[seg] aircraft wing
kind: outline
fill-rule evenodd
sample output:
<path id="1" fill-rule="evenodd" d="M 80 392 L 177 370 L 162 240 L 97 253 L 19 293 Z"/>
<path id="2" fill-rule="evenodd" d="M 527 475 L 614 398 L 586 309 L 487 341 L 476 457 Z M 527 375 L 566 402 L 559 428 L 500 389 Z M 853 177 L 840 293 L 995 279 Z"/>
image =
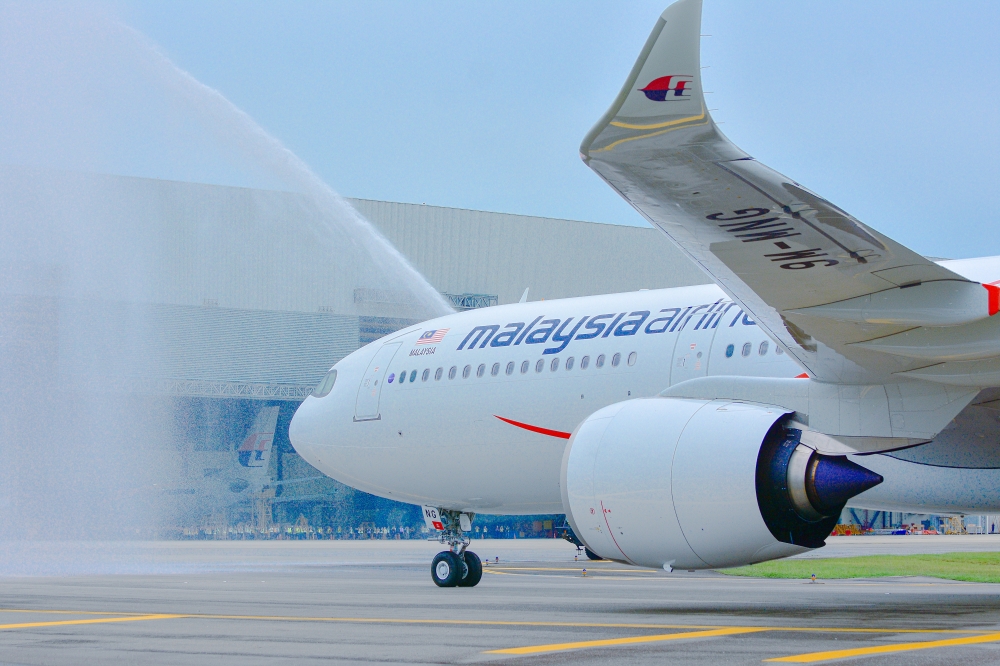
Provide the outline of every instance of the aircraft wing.
<path id="1" fill-rule="evenodd" d="M 680 0 L 664 10 L 615 102 L 582 142 L 581 155 L 585 162 L 656 227 L 664 232 L 817 379 L 826 382 L 866 383 L 883 381 L 896 374 L 925 369 L 959 357 L 916 358 L 883 348 L 887 343 L 918 331 L 977 327 L 989 329 L 975 335 L 999 338 L 1000 289 L 979 284 L 929 260 L 867 226 L 832 203 L 760 163 L 731 143 L 715 125 L 705 103 L 700 72 L 701 0 Z M 981 386 L 999 380 L 978 378 Z"/>

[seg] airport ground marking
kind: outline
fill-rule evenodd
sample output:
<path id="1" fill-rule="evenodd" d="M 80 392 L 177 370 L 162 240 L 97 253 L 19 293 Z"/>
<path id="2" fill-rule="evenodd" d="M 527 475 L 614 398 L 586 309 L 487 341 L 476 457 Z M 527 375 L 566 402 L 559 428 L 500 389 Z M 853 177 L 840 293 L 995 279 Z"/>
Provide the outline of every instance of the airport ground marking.
<path id="1" fill-rule="evenodd" d="M 210 614 L 198 613 L 156 614 L 127 612 L 70 610 L 0 608 L 1 613 L 93 615 L 104 616 L 112 615 L 116 618 L 96 619 L 92 622 L 175 618 L 254 621 L 319 622 L 354 624 L 399 624 L 436 625 L 549 627 L 556 628 L 591 628 L 675 630 L 727 630 L 732 629 L 761 631 L 834 633 L 905 634 L 955 634 L 979 636 L 995 634 L 995 630 L 953 629 L 916 629 L 875 627 L 749 626 L 703 625 L 686 624 L 563 622 L 515 620 L 475 620 L 307 616 Z M 84 620 L 65 621 L 79 623 Z M 4 626 L 27 626 L 23 625 L 3 625 Z"/>
<path id="2" fill-rule="evenodd" d="M 69 620 L 35 622 L 6 624 L 0 624 L 0 630 L 10 630 L 60 626 L 102 624 L 120 622 L 145 621 L 163 619 L 171 619 L 185 617 L 185 615 L 165 614 L 153 614 L 151 615 L 132 615 L 124 617 L 109 617 Z"/>
<path id="3" fill-rule="evenodd" d="M 826 627 L 804 627 L 687 625 L 511 621 L 341 617 L 264 616 L 208 614 L 130 614 L 101 611 L 18 609 L 0 609 L 0 613 L 61 614 L 116 616 L 69 620 L 0 624 L 0 631 L 61 626 L 72 626 L 169 619 L 201 619 L 388 624 L 515 626 L 600 628 L 679 629 L 674 633 L 527 646 L 486 651 L 486 654 L 530 655 L 582 649 L 634 645 L 675 640 L 707 638 L 765 632 L 867 633 L 974 634 L 954 638 L 816 652 L 766 659 L 765 662 L 791 663 L 811 663 L 882 654 L 1000 642 L 1000 632 L 975 630 Z"/>
<path id="4" fill-rule="evenodd" d="M 801 663 L 811 663 L 856 657 L 903 652 L 944 647 L 951 647 L 977 644 L 1000 641 L 1000 633 L 991 633 L 981 635 L 921 642 L 902 643 L 849 649 L 817 652 L 767 659 L 766 662 Z"/>
<path id="5" fill-rule="evenodd" d="M 486 651 L 485 654 L 531 655 L 571 650 L 641 644 L 673 640 L 706 638 L 768 631 L 768 628 L 750 627 L 729 627 L 716 629 L 629 637 L 529 646 Z"/>

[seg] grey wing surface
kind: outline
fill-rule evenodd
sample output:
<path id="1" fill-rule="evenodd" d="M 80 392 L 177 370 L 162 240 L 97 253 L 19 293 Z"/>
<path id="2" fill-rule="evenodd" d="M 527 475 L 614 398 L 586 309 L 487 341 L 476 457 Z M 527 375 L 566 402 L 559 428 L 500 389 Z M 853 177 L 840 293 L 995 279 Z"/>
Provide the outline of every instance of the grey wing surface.
<path id="1" fill-rule="evenodd" d="M 996 288 L 970 281 L 875 231 L 825 199 L 752 158 L 727 139 L 712 120 L 703 95 L 700 62 L 701 0 L 682 0 L 668 7 L 657 23 L 617 99 L 582 142 L 581 153 L 583 160 L 651 223 L 667 235 L 820 382 L 871 383 L 943 362 L 941 358 L 917 358 L 879 348 L 886 340 L 918 330 L 981 324 L 996 312 Z"/>

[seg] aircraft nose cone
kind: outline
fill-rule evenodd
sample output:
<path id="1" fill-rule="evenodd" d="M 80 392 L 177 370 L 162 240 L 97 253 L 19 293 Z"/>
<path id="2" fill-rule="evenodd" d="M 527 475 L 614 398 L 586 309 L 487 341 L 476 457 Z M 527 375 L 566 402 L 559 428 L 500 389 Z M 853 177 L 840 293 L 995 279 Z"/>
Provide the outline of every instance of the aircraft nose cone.
<path id="1" fill-rule="evenodd" d="M 817 460 L 812 467 L 809 481 L 806 485 L 810 501 L 822 515 L 832 515 L 838 512 L 849 499 L 883 482 L 883 477 L 876 473 L 851 461 L 845 456 L 836 456 L 816 455 Z"/>
<path id="2" fill-rule="evenodd" d="M 293 416 L 289 425 L 289 439 L 292 446 L 300 456 L 309 461 L 313 454 L 313 449 L 320 444 L 323 432 L 321 416 L 318 412 L 317 405 L 309 403 L 316 402 L 309 400 L 300 405 Z"/>

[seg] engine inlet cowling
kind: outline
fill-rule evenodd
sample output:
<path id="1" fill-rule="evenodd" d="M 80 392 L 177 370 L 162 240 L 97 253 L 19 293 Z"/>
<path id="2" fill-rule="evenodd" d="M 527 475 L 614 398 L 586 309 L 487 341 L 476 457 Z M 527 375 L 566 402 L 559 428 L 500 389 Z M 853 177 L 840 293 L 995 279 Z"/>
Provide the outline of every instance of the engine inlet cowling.
<path id="1" fill-rule="evenodd" d="M 843 457 L 821 455 L 801 444 L 801 432 L 785 426 L 791 413 L 782 407 L 721 400 L 650 398 L 616 403 L 590 415 L 575 431 L 564 454 L 561 484 L 565 512 L 575 534 L 590 550 L 606 558 L 645 566 L 692 569 L 732 567 L 788 556 L 821 546 L 837 521 L 846 500 L 880 482 L 881 477 Z"/>

